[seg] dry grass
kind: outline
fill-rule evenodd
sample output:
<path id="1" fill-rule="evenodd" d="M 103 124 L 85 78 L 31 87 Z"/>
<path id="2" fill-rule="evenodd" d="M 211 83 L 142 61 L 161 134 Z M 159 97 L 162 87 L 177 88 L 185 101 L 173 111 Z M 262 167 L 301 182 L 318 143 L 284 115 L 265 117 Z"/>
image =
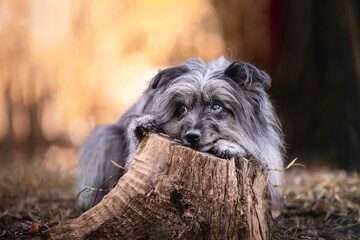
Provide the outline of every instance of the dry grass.
<path id="1" fill-rule="evenodd" d="M 76 206 L 74 196 L 74 191 L 75 175 L 68 171 L 52 170 L 45 165 L 44 161 L 38 160 L 27 162 L 1 162 L 0 175 L 0 237 L 7 238 L 18 237 L 28 233 L 32 226 L 32 222 L 38 223 L 40 232 L 66 219 L 78 216 L 82 212 Z"/>
<path id="2" fill-rule="evenodd" d="M 281 214 L 275 221 L 271 233 L 272 239 L 360 239 L 360 180 L 356 172 L 350 174 L 343 171 L 337 171 L 312 167 L 307 168 L 293 167 L 287 174 L 287 185 L 284 189 L 285 200 L 281 210 Z M 26 237 L 32 232 L 42 231 L 67 219 L 79 216 L 82 212 L 76 206 L 74 196 L 75 175 L 69 171 L 51 170 L 41 160 L 26 163 L 22 162 L 7 163 L 2 161 L 0 172 L 0 238 Z"/>
<path id="3" fill-rule="evenodd" d="M 284 189 L 285 200 L 281 211 L 281 215 L 275 222 L 272 232 L 273 239 L 360 239 L 360 181 L 357 172 L 349 173 L 340 170 L 334 171 L 317 167 L 311 167 L 307 170 L 296 168 L 287 173 L 287 185 Z"/>

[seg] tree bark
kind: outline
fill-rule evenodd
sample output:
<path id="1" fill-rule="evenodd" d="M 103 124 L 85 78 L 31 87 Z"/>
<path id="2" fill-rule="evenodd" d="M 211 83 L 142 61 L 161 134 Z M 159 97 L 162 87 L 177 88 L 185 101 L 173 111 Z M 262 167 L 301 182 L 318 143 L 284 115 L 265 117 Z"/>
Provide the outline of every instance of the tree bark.
<path id="1" fill-rule="evenodd" d="M 72 219 L 50 229 L 42 236 L 51 239 L 97 239 L 101 238 L 118 239 L 267 239 L 269 235 L 266 203 L 264 199 L 267 183 L 267 168 L 259 162 L 242 158 L 226 160 L 208 154 L 195 151 L 157 134 L 148 134 L 139 146 L 129 170 L 119 181 L 115 188 L 96 206 L 86 212 L 76 219 Z"/>

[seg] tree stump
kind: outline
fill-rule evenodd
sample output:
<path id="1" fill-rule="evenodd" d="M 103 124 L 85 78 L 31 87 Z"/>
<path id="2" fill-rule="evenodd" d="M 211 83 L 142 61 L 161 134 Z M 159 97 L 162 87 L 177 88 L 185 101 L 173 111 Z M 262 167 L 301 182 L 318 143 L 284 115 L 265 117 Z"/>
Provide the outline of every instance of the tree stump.
<path id="1" fill-rule="evenodd" d="M 267 187 L 267 168 L 259 162 L 242 158 L 227 160 L 221 159 L 209 154 L 197 152 L 178 143 L 156 134 L 148 134 L 139 146 L 129 170 L 119 181 L 115 188 L 97 205 L 77 218 L 66 221 L 44 232 L 42 236 L 51 239 L 97 239 L 101 238 L 118 239 L 267 239 L 269 235 L 268 230 L 269 222 L 266 216 L 267 209 L 266 202 L 264 198 Z"/>

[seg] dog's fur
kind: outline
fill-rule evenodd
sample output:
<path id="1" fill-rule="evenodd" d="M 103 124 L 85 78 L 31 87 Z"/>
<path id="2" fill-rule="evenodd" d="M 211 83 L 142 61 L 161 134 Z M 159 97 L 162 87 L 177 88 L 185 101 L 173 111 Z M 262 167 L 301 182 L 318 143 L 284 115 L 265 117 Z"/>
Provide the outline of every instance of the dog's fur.
<path id="1" fill-rule="evenodd" d="M 79 162 L 80 168 L 78 192 L 86 187 L 107 188 L 116 182 L 124 171 L 114 166 L 110 159 L 116 162 L 127 170 L 131 162 L 132 157 L 141 138 L 141 131 L 152 131 L 164 133 L 175 139 L 179 139 L 183 144 L 199 151 L 211 153 L 219 157 L 227 159 L 250 154 L 255 158 L 266 164 L 271 169 L 283 169 L 283 144 L 281 128 L 271 103 L 265 91 L 270 86 L 271 78 L 264 72 L 250 64 L 241 61 L 229 62 L 222 57 L 207 64 L 199 59 L 191 59 L 181 65 L 166 69 L 158 73 L 153 79 L 147 89 L 137 102 L 114 124 L 101 126 L 96 129 L 81 149 L 79 155 Z M 272 185 L 281 185 L 283 177 L 282 173 L 278 171 L 269 171 L 269 191 L 273 201 L 279 199 L 280 191 Z M 107 192 L 98 192 L 96 203 L 100 201 Z M 79 197 L 80 205 L 87 205 L 89 200 Z M 95 200 L 93 195 L 90 199 Z"/>

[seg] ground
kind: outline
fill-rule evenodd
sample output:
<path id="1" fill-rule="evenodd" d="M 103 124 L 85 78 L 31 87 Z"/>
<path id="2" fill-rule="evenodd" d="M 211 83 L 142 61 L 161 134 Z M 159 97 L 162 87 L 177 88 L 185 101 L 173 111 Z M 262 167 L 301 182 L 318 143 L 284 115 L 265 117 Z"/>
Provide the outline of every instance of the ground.
<path id="1" fill-rule="evenodd" d="M 347 173 L 341 170 L 334 170 L 318 166 L 309 166 L 305 168 L 294 166 L 286 172 L 286 184 L 283 188 L 284 198 L 280 216 L 276 218 L 271 229 L 271 239 L 360 239 L 360 181 L 356 172 Z M 74 190 L 76 169 L 71 168 L 59 170 L 55 170 L 40 160 L 35 160 L 28 163 L 20 162 L 2 162 L 0 172 L 0 239 L 10 239 L 27 237 L 49 228 L 67 219 L 79 216 L 82 212 L 75 204 Z"/>
<path id="2" fill-rule="evenodd" d="M 25 235 L 30 235 L 49 228 L 67 219 L 76 217 L 80 215 L 81 211 L 75 204 L 74 190 L 75 176 L 73 169 L 54 170 L 51 166 L 46 165 L 45 161 L 39 160 L 35 160 L 30 162 L 1 162 L 0 175 L 0 239 L 10 239 L 23 237 Z"/>
<path id="3" fill-rule="evenodd" d="M 271 231 L 273 239 L 360 239 L 360 181 L 357 172 L 348 173 L 342 170 L 333 170 L 319 166 L 312 166 L 305 169 L 295 168 L 286 173 L 286 185 L 284 188 L 284 200 L 281 209 L 281 215 L 275 220 Z"/>

